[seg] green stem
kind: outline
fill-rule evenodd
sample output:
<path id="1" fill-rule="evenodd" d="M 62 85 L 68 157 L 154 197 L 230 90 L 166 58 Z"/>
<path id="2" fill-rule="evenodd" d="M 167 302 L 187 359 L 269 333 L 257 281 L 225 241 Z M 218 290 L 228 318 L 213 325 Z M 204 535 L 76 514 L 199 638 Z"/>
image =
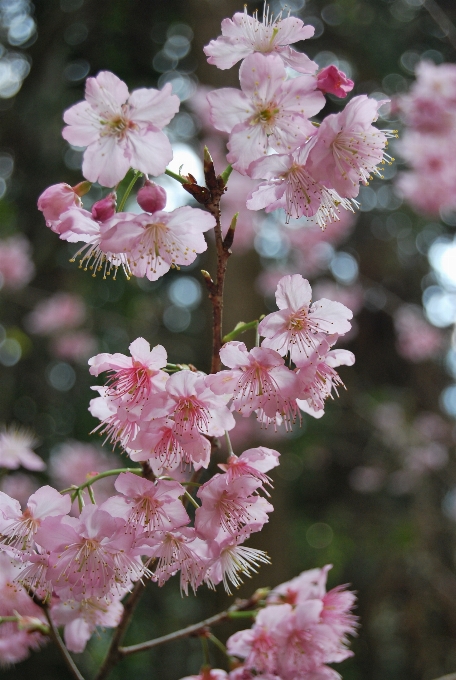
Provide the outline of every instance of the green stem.
<path id="1" fill-rule="evenodd" d="M 188 178 L 184 177 L 179 174 L 175 173 L 172 171 L 168 169 L 166 169 L 164 173 L 182 184 L 188 184 Z"/>
<path id="2" fill-rule="evenodd" d="M 235 339 L 240 335 L 245 332 L 252 329 L 257 329 L 259 323 L 258 319 L 250 322 L 244 323 L 246 322 L 239 322 L 233 330 L 222 338 L 222 342 L 225 343 L 231 341 Z"/>
<path id="3" fill-rule="evenodd" d="M 90 484 L 87 488 L 90 500 L 91 500 L 91 503 L 95 505 L 96 503 L 96 502 L 93 490 L 91 485 Z"/>
<path id="4" fill-rule="evenodd" d="M 142 174 L 143 173 L 139 171 L 135 171 L 134 175 L 123 196 L 119 205 L 117 209 L 117 212 L 122 212 L 122 211 L 125 206 L 127 200 L 137 180 Z"/>
<path id="5" fill-rule="evenodd" d="M 223 181 L 225 186 L 228 182 L 228 180 L 231 174 L 233 169 L 231 165 L 228 165 L 225 169 L 221 174 L 221 177 Z"/>
<path id="6" fill-rule="evenodd" d="M 208 667 L 210 667 L 210 658 L 208 641 L 206 635 L 203 633 L 200 637 L 201 642 L 203 650 L 204 665 Z"/>
<path id="7" fill-rule="evenodd" d="M 76 497 L 78 501 L 79 510 L 81 513 L 84 507 L 84 501 L 82 495 L 82 493 L 80 489 L 78 489 L 74 495 L 73 494 L 72 501 L 74 501 Z"/>
<path id="8" fill-rule="evenodd" d="M 252 611 L 234 611 L 228 612 L 227 617 L 230 619 L 251 618 L 256 616 L 258 611 L 254 610 L 250 610 Z"/>
<path id="9" fill-rule="evenodd" d="M 225 436 L 227 443 L 228 449 L 230 456 L 234 456 L 234 452 L 232 446 L 232 445 L 228 431 L 225 431 Z"/>
<path id="10" fill-rule="evenodd" d="M 218 647 L 218 648 L 224 655 L 229 656 L 227 650 L 226 646 L 214 635 L 211 633 L 207 633 L 207 637 L 214 645 Z"/>
<path id="11" fill-rule="evenodd" d="M 199 505 L 191 495 L 188 491 L 185 491 L 185 495 L 187 499 L 191 502 L 196 509 L 197 509 L 200 507 Z"/>
<path id="12" fill-rule="evenodd" d="M 61 494 L 68 493 L 74 493 L 82 490 L 87 487 L 91 486 L 92 484 L 100 479 L 115 475 L 118 475 L 125 472 L 129 472 L 134 474 L 141 475 L 142 473 L 142 468 L 120 468 L 106 471 L 93 476 L 90 479 L 79 486 L 73 486 L 60 491 Z"/>
<path id="13" fill-rule="evenodd" d="M 1 617 L 0 618 L 0 625 L 1 623 L 10 622 L 16 622 L 18 621 L 18 617 L 16 616 L 3 616 Z"/>

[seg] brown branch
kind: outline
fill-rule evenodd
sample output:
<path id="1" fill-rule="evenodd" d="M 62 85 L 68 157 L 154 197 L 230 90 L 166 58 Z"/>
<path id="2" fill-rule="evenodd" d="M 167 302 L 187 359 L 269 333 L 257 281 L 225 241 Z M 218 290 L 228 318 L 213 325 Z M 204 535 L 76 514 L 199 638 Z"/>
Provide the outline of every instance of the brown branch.
<path id="1" fill-rule="evenodd" d="M 96 677 L 96 680 L 102 680 L 107 677 L 112 669 L 120 660 L 122 656 L 120 645 L 123 639 L 136 607 L 144 590 L 145 586 L 141 581 L 137 581 L 128 599 L 125 604 L 121 620 L 113 635 L 108 651 Z"/>
<path id="2" fill-rule="evenodd" d="M 50 636 L 58 648 L 70 672 L 75 680 L 84 680 L 84 678 L 75 664 L 58 631 L 50 615 L 48 607 L 45 605 L 41 605 L 49 625 L 49 632 Z"/>
<path id="3" fill-rule="evenodd" d="M 195 624 L 174 632 L 145 642 L 130 646 L 118 649 L 121 656 L 126 656 L 141 652 L 146 651 L 162 644 L 190 636 L 207 633 L 207 629 L 214 625 L 221 623 L 232 618 L 236 618 L 236 614 L 243 613 L 248 615 L 253 612 L 252 610 L 258 606 L 258 599 L 255 595 L 248 600 L 239 601 L 226 610 Z"/>

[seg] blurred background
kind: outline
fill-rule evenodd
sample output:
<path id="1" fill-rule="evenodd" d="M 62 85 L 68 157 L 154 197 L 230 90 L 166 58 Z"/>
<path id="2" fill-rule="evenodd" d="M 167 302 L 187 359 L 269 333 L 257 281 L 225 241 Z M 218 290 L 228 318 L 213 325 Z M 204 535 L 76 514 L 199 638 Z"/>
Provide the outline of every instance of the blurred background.
<path id="1" fill-rule="evenodd" d="M 280 276 L 298 272 L 311 280 L 315 298 L 331 297 L 352 308 L 356 320 L 343 345 L 356 354 L 356 367 L 340 371 L 346 385 L 320 422 L 305 416 L 302 426 L 287 434 L 261 430 L 255 421 L 243 419 L 232 435 L 237 452 L 260 443 L 282 451 L 281 466 L 275 470 L 274 512 L 268 525 L 250 544 L 267 550 L 273 562 L 238 593 L 247 596 L 257 587 L 278 584 L 307 569 L 332 563 L 328 584 L 349 583 L 358 592 L 361 627 L 353 646 L 356 655 L 336 668 L 346 680 L 431 680 L 456 670 L 456 341 L 452 334 L 456 316 L 456 195 L 444 206 L 410 205 L 397 181 L 406 166 L 393 144 L 394 163 L 360 192 L 360 213 L 346 216 L 324 232 L 302 219 L 286 225 L 284 215 L 241 212 L 227 276 L 225 331 L 275 309 L 273 293 Z M 202 47 L 220 34 L 220 20 L 244 9 L 241 0 L 169 0 L 165 3 L 125 0 L 0 0 L 0 421 L 5 424 L 26 427 L 37 436 L 36 450 L 48 463 L 47 471 L 33 475 L 18 471 L 1 477 L 0 489 L 22 500 L 47 481 L 60 488 L 83 479 L 87 472 L 122 465 L 121 453 L 100 447 L 96 435 L 88 434 L 97 424 L 87 411 L 93 382 L 87 370 L 87 358 L 100 351 L 127 353 L 128 344 L 138 336 L 167 347 L 170 362 L 190 362 L 207 371 L 210 363 L 210 312 L 199 269 L 215 269 L 212 246 L 190 267 L 171 272 L 158 281 L 94 278 L 69 261 L 77 247 L 62 242 L 48 229 L 36 207 L 37 196 L 51 183 L 79 183 L 82 150 L 70 147 L 61 136 L 63 111 L 83 97 L 85 78 L 105 69 L 115 72 L 131 88 L 171 85 L 183 104 L 167 130 L 176 152 L 172 167 L 201 177 L 201 149 L 206 142 L 221 172 L 226 139 L 208 127 L 204 88 L 238 86 L 238 67 L 223 72 L 207 64 Z M 336 0 L 289 0 L 287 8 L 315 28 L 315 38 L 296 45 L 323 67 L 333 62 L 356 82 L 353 93 L 394 100 L 382 108 L 378 126 L 406 135 L 396 98 L 411 88 L 416 65 L 423 59 L 437 64 L 456 61 L 456 5 L 450 0 Z M 166 633 L 221 610 L 230 598 L 201 588 L 197 595 L 182 599 L 174 578 L 162 589 L 150 584 L 127 638 L 130 643 Z M 122 663 L 111 676 L 117 680 L 133 673 L 138 680 L 175 680 L 198 670 L 202 661 L 198 639 L 170 644 Z M 5 680 L 60 679 L 68 676 L 55 649 L 51 646 L 16 667 L 0 670 Z M 225 226 L 251 189 L 249 181 L 233 173 L 223 204 Z M 90 678 L 103 655 L 109 635 L 101 632 L 77 661 Z M 167 177 L 159 179 L 168 192 L 168 210 L 192 200 Z M 337 112 L 345 102 L 330 96 L 324 113 Z M 85 207 L 102 196 L 95 186 L 85 200 Z M 237 629 L 231 624 L 218 630 L 221 638 Z M 261 3 L 248 2 L 247 11 L 262 10 Z M 279 0 L 271 0 L 274 14 L 283 8 Z"/>

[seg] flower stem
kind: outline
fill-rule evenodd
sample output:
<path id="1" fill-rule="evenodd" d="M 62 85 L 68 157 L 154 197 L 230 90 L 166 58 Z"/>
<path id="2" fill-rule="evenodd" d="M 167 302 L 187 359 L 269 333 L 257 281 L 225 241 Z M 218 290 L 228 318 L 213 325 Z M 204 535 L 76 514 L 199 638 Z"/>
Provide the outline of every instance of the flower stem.
<path id="1" fill-rule="evenodd" d="M 134 474 L 141 475 L 143 471 L 142 472 L 142 468 L 119 468 L 106 471 L 93 476 L 88 480 L 82 484 L 78 486 L 72 486 L 60 491 L 61 494 L 68 493 L 74 494 L 90 486 L 95 482 L 99 480 L 110 476 L 117 475 L 125 472 L 129 472 Z"/>
<path id="2" fill-rule="evenodd" d="M 188 183 L 188 179 L 168 169 L 166 169 L 164 173 L 182 184 L 186 184 Z"/>
<path id="3" fill-rule="evenodd" d="M 227 649 L 225 645 L 214 635 L 211 633 L 207 633 L 207 638 L 216 646 L 217 646 L 220 651 L 227 656 L 228 656 Z"/>
<path id="4" fill-rule="evenodd" d="M 188 491 L 185 491 L 185 496 L 192 505 L 197 509 L 200 507 L 199 505 L 191 495 Z"/>
<path id="5" fill-rule="evenodd" d="M 75 664 L 66 647 L 51 617 L 47 606 L 43 606 L 44 613 L 49 624 L 50 631 L 50 635 L 60 652 L 67 666 L 75 680 L 84 680 L 84 678 Z"/>
<path id="6" fill-rule="evenodd" d="M 123 196 L 119 205 L 118 204 L 117 212 L 122 212 L 122 211 L 125 206 L 127 200 L 137 180 L 142 174 L 143 173 L 139 171 L 135 171 L 134 175 Z"/>
<path id="7" fill-rule="evenodd" d="M 222 342 L 225 343 L 236 339 L 240 335 L 249 330 L 258 328 L 259 320 L 254 320 L 250 322 L 239 322 L 231 332 L 227 334 L 222 338 Z"/>

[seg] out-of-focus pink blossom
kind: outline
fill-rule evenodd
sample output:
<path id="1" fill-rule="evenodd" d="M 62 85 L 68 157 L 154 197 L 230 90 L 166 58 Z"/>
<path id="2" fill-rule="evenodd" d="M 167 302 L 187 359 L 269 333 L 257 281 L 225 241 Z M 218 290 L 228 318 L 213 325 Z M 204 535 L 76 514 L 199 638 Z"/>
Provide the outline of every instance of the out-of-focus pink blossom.
<path id="1" fill-rule="evenodd" d="M 354 86 L 354 82 L 346 76 L 344 72 L 340 70 L 334 65 L 329 65 L 320 71 L 317 76 L 317 88 L 324 93 L 332 94 L 344 99 Z"/>
<path id="2" fill-rule="evenodd" d="M 20 473 L 10 474 L 3 477 L 0 483 L 0 490 L 12 498 L 18 500 L 22 508 L 26 505 L 28 499 L 40 486 L 37 479 L 28 474 L 18 472 Z"/>
<path id="3" fill-rule="evenodd" d="M 33 277 L 35 273 L 35 267 L 31 258 L 31 247 L 29 242 L 24 236 L 12 236 L 0 241 L 0 282 L 6 289 L 15 290 L 19 290 L 25 287 Z"/>
<path id="4" fill-rule="evenodd" d="M 279 54 L 285 64 L 300 72 L 310 74 L 314 73 L 318 67 L 303 53 L 293 50 L 289 45 L 312 37 L 315 30 L 313 26 L 309 25 L 305 26 L 303 21 L 295 17 L 289 16 L 282 20 L 282 11 L 275 18 L 269 14 L 269 7 L 265 4 L 262 23 L 258 19 L 258 11 L 251 18 L 247 13 L 247 9 L 242 13 L 236 13 L 232 19 L 223 19 L 222 24 L 222 35 L 208 44 L 203 50 L 208 58 L 208 63 L 216 65 L 220 70 L 228 69 L 242 59 L 256 52 L 263 54 Z"/>
<path id="5" fill-rule="evenodd" d="M 54 356 L 61 359 L 84 363 L 97 350 L 97 339 L 87 331 L 81 330 L 62 334 L 53 338 L 51 344 L 51 351 Z"/>
<path id="6" fill-rule="evenodd" d="M 230 134 L 228 161 L 242 174 L 247 174 L 247 169 L 252 162 L 266 155 L 269 146 L 277 151 L 290 152 L 315 134 L 315 128 L 308 119 L 320 111 L 325 102 L 324 97 L 315 87 L 316 81 L 304 76 L 286 81 L 286 72 L 282 61 L 278 56 L 254 54 L 245 59 L 240 69 L 240 80 L 242 91 L 231 88 L 224 88 L 208 93 L 208 99 L 211 109 L 211 119 L 215 127 Z"/>
<path id="7" fill-rule="evenodd" d="M 394 315 L 394 323 L 397 336 L 397 342 L 396 344 L 398 352 L 404 358 L 416 363 L 436 356 L 443 350 L 444 344 L 444 338 L 440 330 L 432 326 L 425 320 L 421 311 L 419 308 L 411 305 L 403 305 L 397 309 Z"/>
<path id="8" fill-rule="evenodd" d="M 5 428 L 0 434 L 0 468 L 13 469 L 18 469 L 20 466 L 33 471 L 40 471 L 46 468 L 44 461 L 32 450 L 38 443 L 34 435 L 25 429 L 13 427 Z"/>
<path id="9" fill-rule="evenodd" d="M 123 611 L 123 605 L 117 600 L 101 601 L 97 598 L 88 598 L 81 600 L 73 600 L 57 601 L 51 608 L 51 615 L 55 624 L 59 626 L 64 626 L 64 639 L 68 650 L 74 653 L 79 653 L 83 652 L 87 643 L 97 626 L 105 628 L 114 628 L 119 624 Z"/>
<path id="10" fill-rule="evenodd" d="M 181 680 L 227 680 L 229 676 L 228 676 L 227 672 L 221 669 L 217 669 L 208 667 L 203 667 L 198 675 L 187 676 Z"/>
<path id="11" fill-rule="evenodd" d="M 84 154 L 82 171 L 85 177 L 92 182 L 98 181 L 105 186 L 112 187 L 124 178 L 130 167 L 145 173 L 156 176 L 162 173 L 172 158 L 171 144 L 161 129 L 168 124 L 179 108 L 179 98 L 172 94 L 172 87 L 167 83 L 161 91 L 143 88 L 129 93 L 126 84 L 110 72 L 102 71 L 94 78 L 89 78 L 86 83 L 86 100 L 75 105 L 65 112 L 64 120 L 67 124 L 62 133 L 66 141 L 78 146 L 87 147 Z"/>
<path id="12" fill-rule="evenodd" d="M 30 332 L 42 335 L 52 335 L 62 330 L 74 328 L 83 322 L 86 316 L 86 308 L 83 299 L 79 295 L 71 293 L 57 293 L 38 303 L 34 309 L 26 318 L 25 322 L 27 327 Z"/>

